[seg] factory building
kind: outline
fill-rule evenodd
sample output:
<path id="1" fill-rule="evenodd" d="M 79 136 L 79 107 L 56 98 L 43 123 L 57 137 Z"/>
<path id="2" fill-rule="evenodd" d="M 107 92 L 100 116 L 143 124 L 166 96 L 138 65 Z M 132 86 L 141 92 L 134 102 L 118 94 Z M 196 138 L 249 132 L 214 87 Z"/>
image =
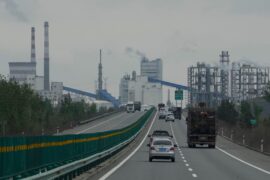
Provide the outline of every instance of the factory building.
<path id="1" fill-rule="evenodd" d="M 127 104 L 128 100 L 128 84 L 130 80 L 131 80 L 130 75 L 125 75 L 121 78 L 119 88 L 119 98 L 120 104 Z"/>
<path id="2" fill-rule="evenodd" d="M 29 79 L 31 77 L 35 77 L 36 75 L 36 62 L 11 62 L 9 63 L 10 75 L 10 79 L 16 81 L 21 85 L 25 83 L 27 83 L 27 79 Z"/>
<path id="3" fill-rule="evenodd" d="M 135 80 L 132 80 L 128 81 L 128 101 L 139 101 L 143 104 L 152 105 L 156 106 L 158 103 L 162 102 L 162 88 L 161 84 L 157 83 L 153 83 L 148 81 L 148 77 L 146 76 L 137 76 Z"/>
<path id="4" fill-rule="evenodd" d="M 33 26 L 31 29 L 31 61 L 29 62 L 11 62 L 9 63 L 10 75 L 10 79 L 16 81 L 19 85 L 25 84 L 29 85 L 29 87 L 37 92 L 43 99 L 47 99 L 51 100 L 52 104 L 56 105 L 57 104 L 61 101 L 63 93 L 63 83 L 61 82 L 52 82 L 50 88 L 50 80 L 49 75 L 50 77 L 49 64 L 49 23 L 45 21 L 44 26 L 44 77 L 42 76 L 38 76 L 36 72 L 36 58 L 35 35 L 35 29 Z"/>
<path id="5" fill-rule="evenodd" d="M 216 107 L 223 100 L 229 100 L 235 103 L 239 103 L 244 100 L 248 100 L 263 96 L 266 88 L 270 81 L 270 67 L 261 67 L 255 64 L 247 63 L 233 62 L 231 68 L 230 64 L 229 55 L 228 51 L 222 51 L 220 57 L 220 64 L 217 66 L 212 66 L 208 64 L 202 63 L 197 63 L 197 65 L 188 67 L 188 87 L 191 89 L 188 93 L 188 104 L 191 106 L 195 106 L 200 102 L 204 102 L 210 107 Z"/>
<path id="6" fill-rule="evenodd" d="M 162 102 L 162 85 L 159 83 L 153 83 L 148 81 L 148 78 L 150 78 L 162 80 L 162 71 L 163 67 L 161 59 L 149 60 L 145 57 L 143 57 L 140 63 L 140 67 L 141 75 L 137 76 L 135 71 L 133 71 L 131 76 L 129 75 L 125 75 L 121 78 L 119 86 L 119 96 L 120 104 L 125 104 L 129 101 L 139 101 L 143 104 L 154 105 L 156 106 L 158 103 Z"/>
<path id="7" fill-rule="evenodd" d="M 51 85 L 50 91 L 44 90 L 37 91 L 37 92 L 44 100 L 46 99 L 50 100 L 52 104 L 56 106 L 59 102 L 61 102 L 63 95 L 63 82 L 52 82 Z"/>
<path id="8" fill-rule="evenodd" d="M 257 65 L 244 63 L 245 64 L 233 62 L 232 64 L 231 75 L 231 99 L 235 102 L 240 102 L 244 100 L 248 100 L 263 96 L 268 84 L 269 84 L 270 80 L 269 71 L 270 73 L 270 67 L 261 67 Z"/>
<path id="9" fill-rule="evenodd" d="M 35 36 L 35 29 L 33 26 L 31 29 L 31 61 L 29 62 L 10 62 L 9 65 L 10 75 L 10 79 L 15 81 L 19 84 L 21 85 L 24 84 L 29 84 L 31 88 L 33 88 L 34 89 L 36 85 L 35 86 L 36 67 L 36 63 Z"/>
<path id="10" fill-rule="evenodd" d="M 143 57 L 141 61 L 141 74 L 142 76 L 146 76 L 152 78 L 162 80 L 163 75 L 163 71 L 162 71 L 163 69 L 162 60 L 158 58 L 158 59 L 150 61 L 145 57 Z"/>

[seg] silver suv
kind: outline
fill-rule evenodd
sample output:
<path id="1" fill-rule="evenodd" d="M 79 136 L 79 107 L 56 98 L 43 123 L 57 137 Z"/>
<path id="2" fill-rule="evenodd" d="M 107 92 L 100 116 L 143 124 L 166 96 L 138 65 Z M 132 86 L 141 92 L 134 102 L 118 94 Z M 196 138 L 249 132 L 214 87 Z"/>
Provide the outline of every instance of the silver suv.
<path id="1" fill-rule="evenodd" d="M 149 159 L 150 163 L 153 159 L 169 159 L 173 162 L 175 162 L 175 148 L 178 147 L 174 144 L 170 138 L 162 137 L 154 137 L 150 145 L 149 143 L 148 146 L 150 147 L 149 150 Z"/>

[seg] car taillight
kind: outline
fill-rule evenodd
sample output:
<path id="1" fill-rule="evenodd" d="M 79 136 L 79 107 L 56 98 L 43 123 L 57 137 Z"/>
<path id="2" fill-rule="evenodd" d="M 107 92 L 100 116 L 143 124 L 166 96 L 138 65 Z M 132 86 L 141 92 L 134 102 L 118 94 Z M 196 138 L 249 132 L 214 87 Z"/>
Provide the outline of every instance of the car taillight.
<path id="1" fill-rule="evenodd" d="M 155 149 L 152 145 L 150 148 L 151 150 L 155 150 Z"/>
<path id="2" fill-rule="evenodd" d="M 174 151 L 175 149 L 176 148 L 172 147 L 171 146 L 170 151 Z"/>

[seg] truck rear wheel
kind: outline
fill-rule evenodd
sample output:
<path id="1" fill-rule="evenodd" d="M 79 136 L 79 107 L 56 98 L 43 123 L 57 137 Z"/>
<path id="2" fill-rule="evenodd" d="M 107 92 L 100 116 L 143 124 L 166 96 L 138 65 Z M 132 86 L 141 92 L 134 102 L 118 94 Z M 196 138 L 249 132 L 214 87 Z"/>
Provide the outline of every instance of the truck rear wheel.
<path id="1" fill-rule="evenodd" d="M 192 144 L 188 144 L 189 149 L 190 148 L 194 148 L 196 146 Z"/>

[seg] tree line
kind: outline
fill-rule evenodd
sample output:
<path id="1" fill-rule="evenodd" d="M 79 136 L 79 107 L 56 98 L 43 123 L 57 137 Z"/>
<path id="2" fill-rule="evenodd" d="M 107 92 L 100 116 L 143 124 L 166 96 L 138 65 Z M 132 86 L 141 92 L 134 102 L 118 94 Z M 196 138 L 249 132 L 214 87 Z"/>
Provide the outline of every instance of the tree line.
<path id="1" fill-rule="evenodd" d="M 60 128 L 65 128 L 76 125 L 79 121 L 87 119 L 97 115 L 99 113 L 103 113 L 109 110 L 102 108 L 98 113 L 97 110 L 96 104 L 89 104 L 83 101 L 79 102 L 73 102 L 69 94 L 64 96 L 60 103 L 55 107 L 51 103 L 48 99 L 44 100 L 26 84 L 20 85 L 14 81 L 8 80 L 3 76 L 0 75 L 0 128 L 1 126 L 0 133 L 1 132 L 0 136 L 19 135 L 39 135 L 42 133 L 46 134 L 50 134 L 55 133 L 55 129 Z"/>
<path id="2" fill-rule="evenodd" d="M 237 105 L 234 103 L 228 100 L 223 100 L 217 109 L 217 115 L 218 119 L 226 122 L 232 125 L 235 124 L 240 124 L 244 127 L 250 128 L 258 125 L 265 126 L 270 128 L 270 117 L 263 119 L 259 118 L 262 112 L 264 107 L 258 106 L 255 102 L 251 101 L 242 101 L 238 104 Z M 270 84 L 269 84 L 266 89 L 262 98 L 264 98 L 269 104 L 270 102 Z M 252 119 L 256 120 L 256 125 L 252 125 L 250 120 L 254 120 Z"/>

